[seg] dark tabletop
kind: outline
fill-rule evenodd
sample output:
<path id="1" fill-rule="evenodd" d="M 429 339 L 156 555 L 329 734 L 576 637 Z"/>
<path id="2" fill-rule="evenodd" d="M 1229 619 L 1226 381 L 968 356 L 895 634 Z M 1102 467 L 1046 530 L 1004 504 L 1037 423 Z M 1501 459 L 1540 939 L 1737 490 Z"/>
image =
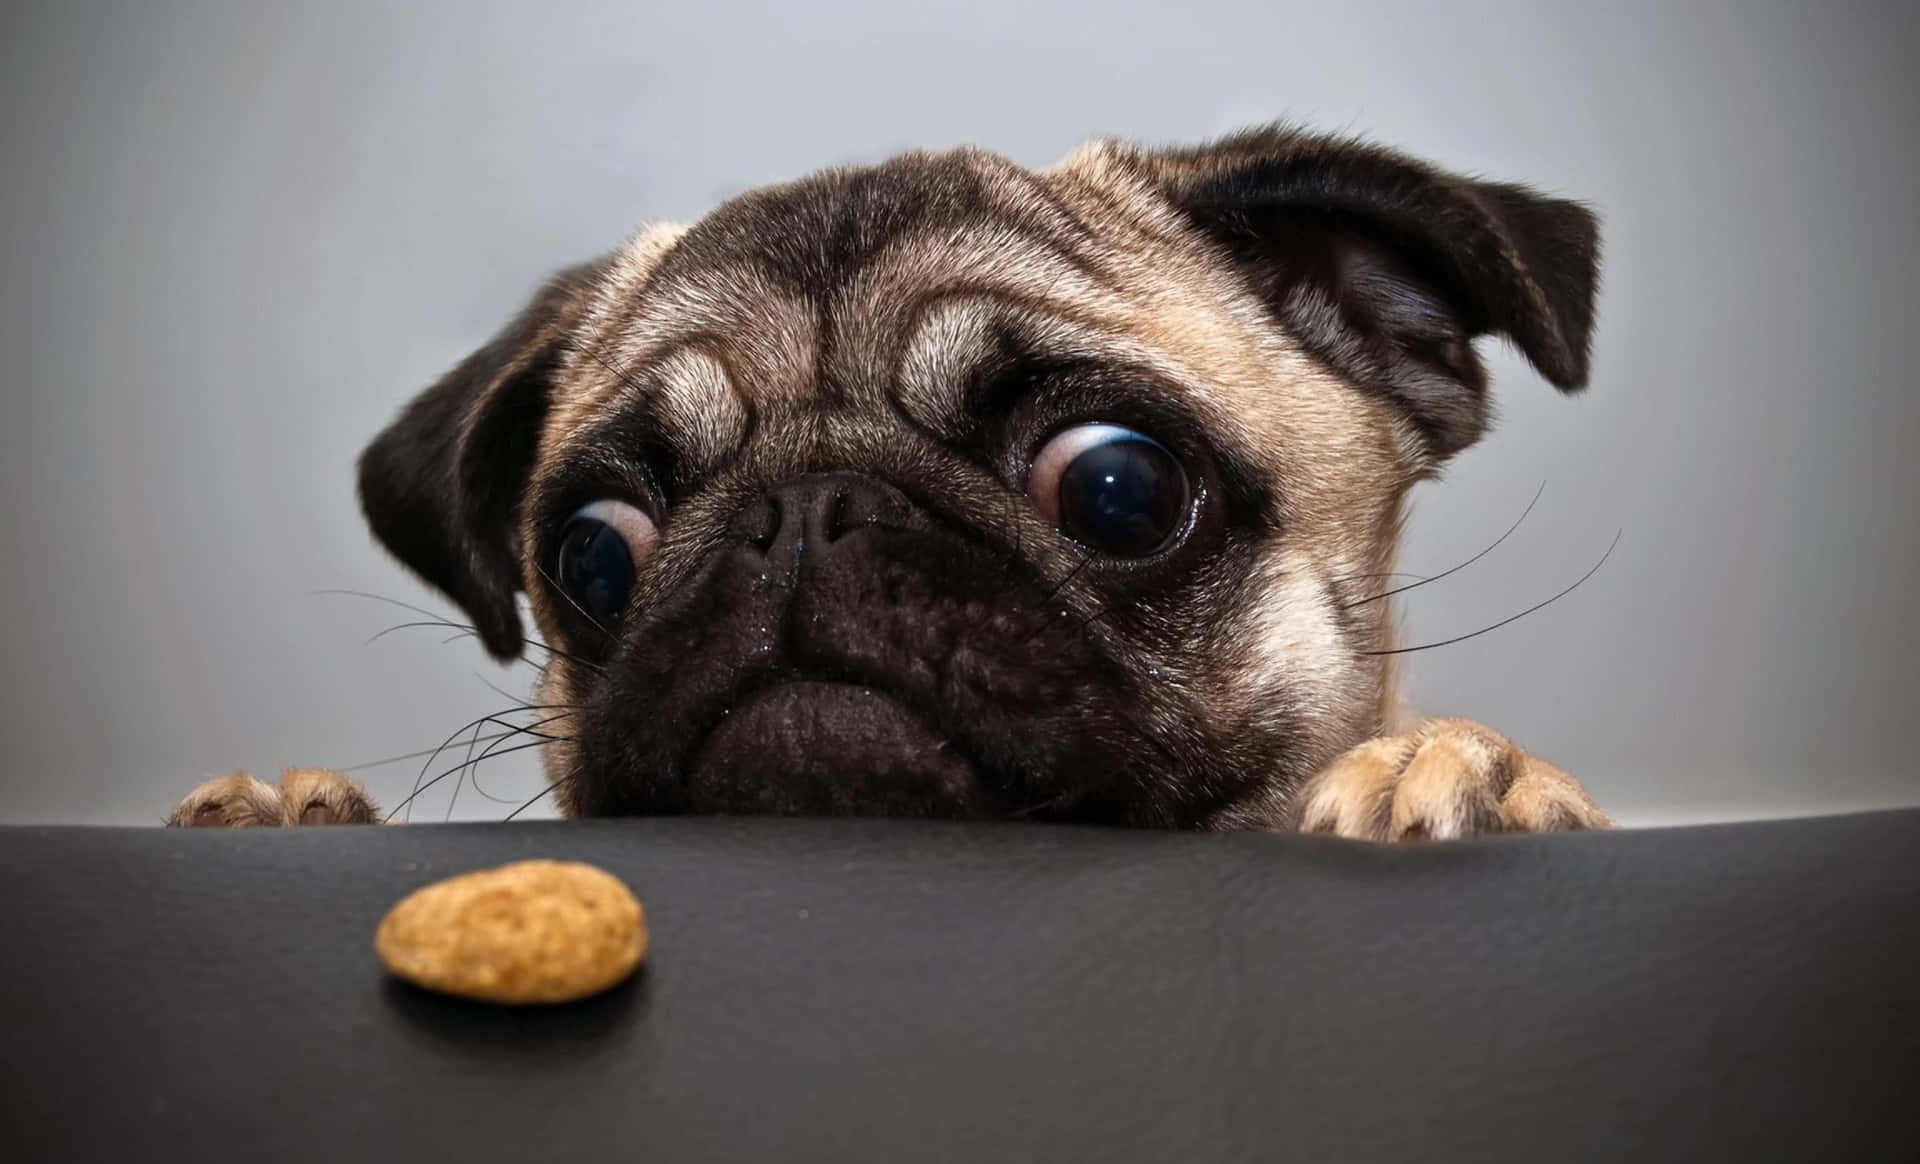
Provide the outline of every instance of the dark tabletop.
<path id="1" fill-rule="evenodd" d="M 1309 837 L 1178 835 L 1034 826 L 719 819 L 237 831 L 0 829 L 0 1029 L 6 1159 L 467 1160 L 1387 1160 L 1617 1160 L 1916 1159 L 1920 1126 L 1920 810 L 1799 821 L 1386 848 Z M 441 999 L 385 979 L 369 945 L 378 918 L 405 892 L 448 875 L 533 856 L 586 860 L 624 877 L 645 904 L 654 941 L 641 975 L 606 996 L 566 1007 L 521 1011 Z"/>

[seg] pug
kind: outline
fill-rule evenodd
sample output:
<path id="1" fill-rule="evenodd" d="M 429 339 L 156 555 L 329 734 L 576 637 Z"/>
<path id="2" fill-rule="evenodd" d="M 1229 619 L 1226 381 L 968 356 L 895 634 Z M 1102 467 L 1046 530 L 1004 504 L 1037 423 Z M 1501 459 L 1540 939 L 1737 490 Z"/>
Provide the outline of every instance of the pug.
<path id="1" fill-rule="evenodd" d="M 459 605 L 491 655 L 510 661 L 527 649 L 518 594 L 537 625 L 545 769 L 564 815 L 744 813 L 1031 819 L 1187 829 L 1287 829 L 1391 842 L 1609 825 L 1574 778 L 1483 725 L 1453 718 L 1403 724 L 1396 715 L 1391 573 L 1410 489 L 1484 434 L 1491 414 L 1478 337 L 1502 335 L 1562 392 L 1587 382 L 1599 239 L 1591 211 L 1522 186 L 1464 178 L 1365 142 L 1275 125 L 1185 149 L 1097 141 L 1038 171 L 971 147 L 834 170 L 739 195 L 691 226 L 652 224 L 610 254 L 558 274 L 506 328 L 408 405 L 359 459 L 359 497 L 376 538 L 403 564 Z M 202 785 L 174 811 L 176 825 L 315 824 L 376 819 L 365 791 L 335 772 L 298 770 L 277 790 L 239 774 Z"/>

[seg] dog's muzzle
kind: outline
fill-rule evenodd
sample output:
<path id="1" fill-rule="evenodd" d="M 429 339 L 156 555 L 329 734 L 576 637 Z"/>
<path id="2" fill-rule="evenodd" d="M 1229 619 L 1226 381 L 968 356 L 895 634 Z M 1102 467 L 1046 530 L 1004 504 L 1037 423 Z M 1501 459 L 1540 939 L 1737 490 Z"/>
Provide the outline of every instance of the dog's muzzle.
<path id="1" fill-rule="evenodd" d="M 767 490 L 736 514 L 722 543 L 679 590 L 628 626 L 579 722 L 577 795 L 584 813 L 703 812 L 960 816 L 1073 813 L 1080 819 L 1125 815 L 1142 782 L 1136 769 L 1151 760 L 1128 722 L 1130 680 L 1052 600 L 1051 590 L 1014 558 L 875 477 L 838 473 L 799 476 Z"/>
<path id="2" fill-rule="evenodd" d="M 926 686 L 874 664 L 889 653 L 882 642 L 850 642 L 846 624 L 863 622 L 852 583 L 875 565 L 862 541 L 929 531 L 930 519 L 895 488 L 873 478 L 850 474 L 806 475 L 770 490 L 744 508 L 731 527 L 738 544 L 721 565 L 759 599 L 741 612 L 758 624 L 744 629 L 746 641 L 763 637 L 741 662 L 746 676 L 691 758 L 690 777 L 695 811 L 898 812 L 934 806 L 962 816 L 984 808 L 971 762 L 915 706 Z"/>

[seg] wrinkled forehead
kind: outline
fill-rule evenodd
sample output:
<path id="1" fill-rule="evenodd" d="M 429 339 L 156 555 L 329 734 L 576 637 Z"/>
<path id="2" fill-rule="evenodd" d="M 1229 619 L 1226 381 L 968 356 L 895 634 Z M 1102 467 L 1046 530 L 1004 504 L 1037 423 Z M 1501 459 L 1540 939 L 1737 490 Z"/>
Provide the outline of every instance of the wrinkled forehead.
<path id="1" fill-rule="evenodd" d="M 829 306 L 847 296 L 861 280 L 939 247 L 976 265 L 1000 248 L 1007 266 L 1045 266 L 1069 271 L 1089 266 L 1096 232 L 1044 176 L 984 151 L 963 150 L 942 154 L 907 154 L 877 166 L 828 171 L 797 182 L 752 191 L 725 204 L 689 231 L 657 266 L 659 284 L 699 283 L 717 270 L 746 270 L 775 292 Z"/>
<path id="2" fill-rule="evenodd" d="M 643 416 L 691 462 L 723 463 L 758 426 L 837 412 L 902 413 L 936 433 L 963 422 L 968 383 L 1012 346 L 1032 358 L 1136 365 L 1170 384 L 1218 388 L 1221 375 L 1249 377 L 1267 363 L 1257 328 L 1229 289 L 1210 283 L 1208 266 L 1168 232 L 1150 200 L 1090 182 L 1070 171 L 1032 171 L 982 151 L 906 155 L 879 166 L 838 171 L 741 195 L 679 234 L 642 233 L 599 287 L 563 360 L 563 389 L 550 417 L 544 447 L 556 455 Z"/>

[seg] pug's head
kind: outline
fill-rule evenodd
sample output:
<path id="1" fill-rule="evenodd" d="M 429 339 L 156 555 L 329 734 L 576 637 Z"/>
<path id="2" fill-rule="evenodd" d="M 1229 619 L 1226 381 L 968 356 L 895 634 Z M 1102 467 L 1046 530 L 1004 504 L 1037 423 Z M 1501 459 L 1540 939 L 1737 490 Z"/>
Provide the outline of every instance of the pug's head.
<path id="1" fill-rule="evenodd" d="M 912 155 L 742 194 L 690 227 L 653 226 L 607 257 L 562 273 L 503 331 L 413 402 L 363 455 L 360 494 L 375 534 L 408 566 L 463 607 L 494 656 L 522 652 L 521 591 L 544 640 L 549 772 L 568 815 L 715 812 L 1000 816 L 1222 828 L 1276 820 L 1302 778 L 1380 727 L 1390 698 L 1386 602 L 1369 602 L 1390 569 L 1407 489 L 1482 434 L 1490 414 L 1476 336 L 1505 335 L 1559 389 L 1583 386 L 1596 275 L 1596 221 L 1584 208 L 1509 185 L 1467 180 L 1365 144 L 1272 127 L 1191 149 L 1148 150 L 1097 142 L 1040 171 L 977 150 Z"/>

